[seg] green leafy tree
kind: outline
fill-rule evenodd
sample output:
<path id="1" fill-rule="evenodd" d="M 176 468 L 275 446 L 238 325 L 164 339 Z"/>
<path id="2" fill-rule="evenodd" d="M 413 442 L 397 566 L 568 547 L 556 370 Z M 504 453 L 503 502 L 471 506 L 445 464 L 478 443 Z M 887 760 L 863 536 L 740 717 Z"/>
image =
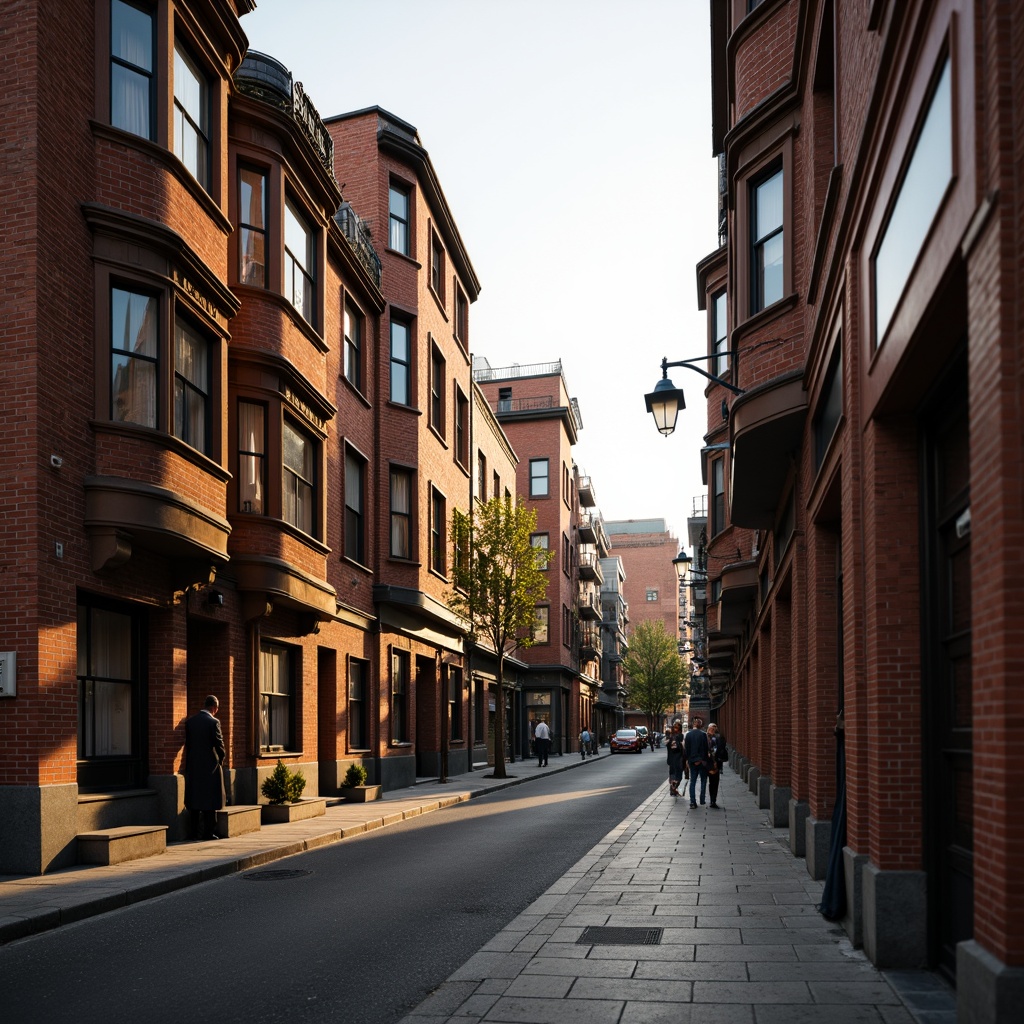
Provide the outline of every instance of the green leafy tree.
<path id="1" fill-rule="evenodd" d="M 629 639 L 627 656 L 622 665 L 628 678 L 628 698 L 631 705 L 644 713 L 648 719 L 648 727 L 653 730 L 667 710 L 676 704 L 685 691 L 683 662 L 678 653 L 676 639 L 667 633 L 661 620 L 640 622 Z"/>
<path id="2" fill-rule="evenodd" d="M 503 685 L 504 659 L 518 649 L 532 646 L 537 618 L 537 605 L 546 598 L 547 576 L 543 569 L 553 556 L 553 552 L 533 547 L 530 538 L 537 525 L 536 511 L 526 508 L 522 501 L 495 497 L 483 503 L 476 503 L 471 514 L 454 509 L 451 526 L 453 553 L 452 579 L 455 587 L 448 595 L 448 607 L 469 623 L 469 640 L 491 646 L 497 657 L 498 696 L 496 702 L 494 778 L 507 778 L 504 759 L 505 715 Z"/>

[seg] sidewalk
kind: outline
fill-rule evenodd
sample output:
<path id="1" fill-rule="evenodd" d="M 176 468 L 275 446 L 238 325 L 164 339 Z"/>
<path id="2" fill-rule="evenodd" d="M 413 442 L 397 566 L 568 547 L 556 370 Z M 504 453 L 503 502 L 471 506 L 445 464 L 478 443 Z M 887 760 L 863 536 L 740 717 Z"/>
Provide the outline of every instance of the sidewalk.
<path id="1" fill-rule="evenodd" d="M 850 942 L 840 925 L 825 920 L 815 909 L 823 889 L 790 852 L 788 830 L 772 829 L 741 778 L 728 770 L 723 774 L 718 809 L 690 809 L 687 797 L 674 800 L 661 788 L 399 1024 L 576 1024 L 623 1024 L 702 1024 L 716 1017 L 732 1024 L 954 1024 L 955 994 L 928 971 L 879 971 Z"/>
<path id="2" fill-rule="evenodd" d="M 160 855 L 111 866 L 81 865 L 40 876 L 0 875 L 0 944 L 132 904 L 214 878 L 246 870 L 465 801 L 482 794 L 527 782 L 532 779 L 583 766 L 608 754 L 607 750 L 585 761 L 577 754 L 552 756 L 549 768 L 538 768 L 535 760 L 519 761 L 505 766 L 510 779 L 500 780 L 484 778 L 486 769 L 455 777 L 443 786 L 434 779 L 384 794 L 382 800 L 365 803 L 328 802 L 326 815 L 294 823 L 266 825 L 260 831 L 216 841 L 173 843 Z"/>

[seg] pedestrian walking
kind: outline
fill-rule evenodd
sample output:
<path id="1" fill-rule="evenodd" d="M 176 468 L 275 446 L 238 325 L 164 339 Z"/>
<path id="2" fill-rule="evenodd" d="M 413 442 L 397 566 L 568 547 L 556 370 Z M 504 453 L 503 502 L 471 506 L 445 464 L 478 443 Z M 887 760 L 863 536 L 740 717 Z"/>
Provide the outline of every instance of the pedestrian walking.
<path id="1" fill-rule="evenodd" d="M 534 738 L 535 751 L 538 758 L 538 767 L 548 766 L 548 760 L 551 744 L 551 735 L 550 730 L 546 722 L 542 718 L 535 727 Z"/>
<path id="2" fill-rule="evenodd" d="M 694 717 L 692 721 L 693 727 L 686 734 L 684 738 L 684 752 L 689 769 L 690 789 L 690 808 L 698 807 L 696 796 L 696 783 L 699 777 L 701 783 L 700 794 L 700 805 L 705 804 L 707 784 L 708 752 L 707 734 L 702 731 L 703 720 L 699 717 Z"/>
<path id="3" fill-rule="evenodd" d="M 587 728 L 585 726 L 579 736 L 581 758 L 585 760 L 590 744 L 590 734 Z"/>
<path id="4" fill-rule="evenodd" d="M 671 797 L 678 797 L 679 786 L 682 780 L 684 768 L 684 737 L 682 731 L 682 723 L 677 720 L 673 724 L 665 739 L 666 746 L 670 793 Z"/>
<path id="5" fill-rule="evenodd" d="M 709 751 L 708 770 L 708 794 L 711 808 L 718 809 L 717 797 L 720 783 L 722 767 L 728 759 L 728 751 L 724 736 L 720 732 L 716 723 L 709 723 L 707 730 L 707 739 Z"/>
<path id="6" fill-rule="evenodd" d="M 226 759 L 226 750 L 220 724 L 216 717 L 220 703 L 215 695 L 206 696 L 202 710 L 186 720 L 183 765 L 185 780 L 184 803 L 190 814 L 192 835 L 197 840 L 220 838 L 216 831 L 216 812 L 225 806 L 226 801 L 222 767 Z"/>

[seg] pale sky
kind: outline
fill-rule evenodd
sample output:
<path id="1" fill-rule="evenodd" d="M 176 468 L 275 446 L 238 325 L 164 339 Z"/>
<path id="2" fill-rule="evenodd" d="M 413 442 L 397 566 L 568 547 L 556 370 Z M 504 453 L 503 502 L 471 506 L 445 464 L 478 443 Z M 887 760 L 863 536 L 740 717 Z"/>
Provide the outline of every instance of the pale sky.
<path id="1" fill-rule="evenodd" d="M 583 425 L 574 455 L 581 471 L 592 477 L 599 509 L 606 519 L 663 518 L 682 542 L 694 499 L 704 495 L 699 456 L 707 421 L 703 378 L 683 367 L 668 372 L 688 403 L 671 438 L 659 436 L 642 397 L 660 379 L 660 363 L 706 354 L 707 315 L 697 310 L 695 264 L 716 248 L 717 165 L 711 147 L 709 3 L 703 0 L 260 0 L 257 11 L 241 19 L 251 47 L 285 64 L 324 118 L 377 104 L 415 126 L 434 166 L 482 288 L 470 311 L 471 347 L 495 367 L 560 360 L 570 393 L 578 399 Z"/>

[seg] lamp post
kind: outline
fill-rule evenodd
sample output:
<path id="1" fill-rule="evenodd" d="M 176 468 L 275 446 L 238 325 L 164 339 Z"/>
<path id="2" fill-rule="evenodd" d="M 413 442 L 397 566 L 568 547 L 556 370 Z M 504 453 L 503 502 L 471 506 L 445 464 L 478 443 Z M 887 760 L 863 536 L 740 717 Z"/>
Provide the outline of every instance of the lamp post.
<path id="1" fill-rule="evenodd" d="M 689 708 L 691 722 L 695 714 L 700 713 L 706 718 L 710 713 L 710 698 L 706 651 L 706 605 L 703 610 L 691 612 L 691 618 L 683 624 L 694 631 L 694 642 L 692 646 Z M 707 579 L 703 532 L 702 543 L 698 555 L 697 566 L 693 567 L 693 560 L 682 548 L 673 562 L 682 586 L 687 585 L 694 589 L 702 585 L 706 586 Z"/>
<path id="2" fill-rule="evenodd" d="M 664 437 L 674 432 L 678 412 L 686 407 L 683 390 L 675 387 L 666 374 L 669 367 L 685 367 L 695 371 L 714 383 L 720 385 L 736 395 L 744 394 L 743 390 L 723 378 L 713 374 L 697 364 L 710 359 L 727 356 L 732 360 L 737 356 L 735 352 L 729 351 L 670 362 L 664 356 L 661 364 L 662 376 L 653 390 L 645 395 L 646 408 L 654 417 L 657 428 Z M 723 400 L 723 418 L 727 418 L 728 408 Z"/>

